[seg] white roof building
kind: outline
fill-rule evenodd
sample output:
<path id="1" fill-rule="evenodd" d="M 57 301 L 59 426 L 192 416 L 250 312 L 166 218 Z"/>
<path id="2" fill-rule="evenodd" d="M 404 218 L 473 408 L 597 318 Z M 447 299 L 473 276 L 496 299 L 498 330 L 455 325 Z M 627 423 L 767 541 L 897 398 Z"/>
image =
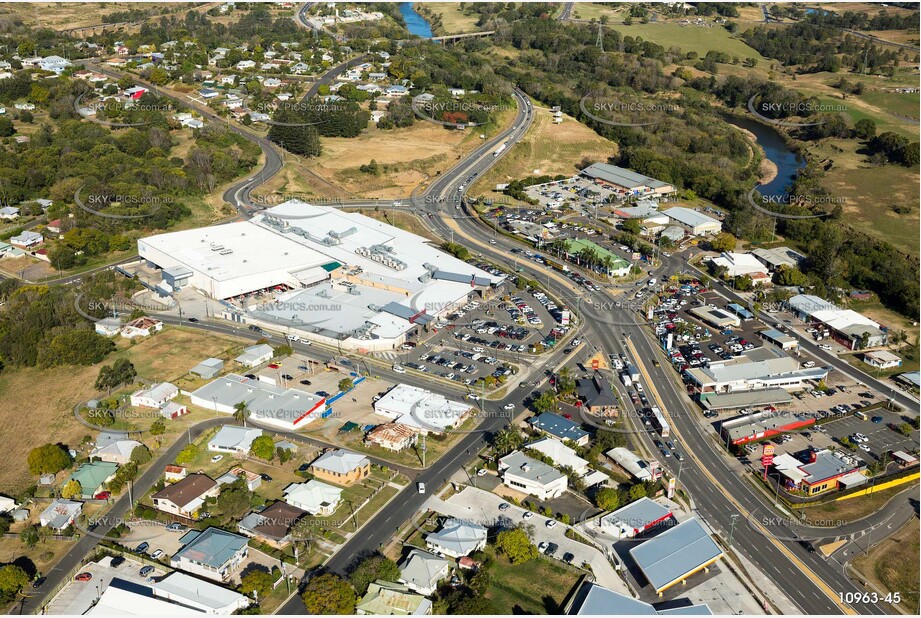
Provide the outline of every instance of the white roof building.
<path id="1" fill-rule="evenodd" d="M 754 273 L 765 271 L 765 266 L 754 255 L 747 253 L 724 252 L 719 256 L 710 259 L 714 264 L 727 268 L 727 275 L 733 277 L 747 275 Z"/>
<path id="2" fill-rule="evenodd" d="M 561 442 L 550 438 L 543 438 L 525 445 L 523 448 L 535 450 L 550 458 L 557 466 L 569 466 L 577 475 L 581 475 L 588 471 L 588 461 L 578 456 L 574 450 L 568 447 Z"/>
<path id="3" fill-rule="evenodd" d="M 400 574 L 399 582 L 405 585 L 412 590 L 426 596 L 433 594 L 439 582 L 445 579 L 449 575 L 450 563 L 446 560 L 433 554 L 417 549 L 412 549 L 403 561 L 399 564 Z"/>
<path id="4" fill-rule="evenodd" d="M 83 503 L 65 499 L 57 499 L 40 514 L 39 518 L 40 526 L 49 527 L 56 530 L 63 530 L 73 522 L 82 510 Z"/>
<path id="5" fill-rule="evenodd" d="M 329 515 L 333 513 L 341 500 L 342 489 L 315 479 L 302 483 L 291 484 L 283 490 L 284 500 L 290 505 L 301 509 L 315 515 Z"/>
<path id="6" fill-rule="evenodd" d="M 128 462 L 134 449 L 143 444 L 135 440 L 119 440 L 102 447 L 96 447 L 90 453 L 91 458 L 95 457 L 104 461 L 124 464 Z"/>
<path id="7" fill-rule="evenodd" d="M 322 416 L 327 412 L 326 398 L 313 393 L 294 388 L 287 389 L 259 380 L 254 380 L 235 374 L 227 374 L 216 379 L 191 393 L 190 398 L 191 404 L 232 415 L 235 411 L 235 406 L 241 402 L 246 404 L 250 419 L 254 422 L 288 430 L 296 430 Z"/>
<path id="8" fill-rule="evenodd" d="M 262 430 L 257 428 L 247 428 L 236 426 L 224 425 L 218 432 L 208 443 L 208 451 L 244 454 L 248 454 L 251 448 L 252 442 L 258 437 L 262 436 Z"/>
<path id="9" fill-rule="evenodd" d="M 347 475 L 356 469 L 364 467 L 370 464 L 370 461 L 363 455 L 342 449 L 336 449 L 325 453 L 311 463 L 311 467 L 317 468 L 338 474 L 343 476 Z"/>
<path id="10" fill-rule="evenodd" d="M 416 387 L 399 383 L 373 404 L 375 413 L 382 415 L 399 423 L 413 428 L 424 435 L 429 432 L 440 433 L 457 426 L 472 408 L 467 404 L 446 399 L 441 395 Z"/>
<path id="11" fill-rule="evenodd" d="M 673 207 L 663 212 L 673 221 L 694 235 L 716 234 L 722 229 L 722 223 L 718 220 L 698 212 L 692 209 L 683 207 Z"/>
<path id="12" fill-rule="evenodd" d="M 427 534 L 425 538 L 427 547 L 435 552 L 455 558 L 459 558 L 484 548 L 487 541 L 487 530 L 483 526 L 458 519 L 447 519 L 440 531 Z"/>
<path id="13" fill-rule="evenodd" d="M 499 470 L 501 471 L 503 483 L 512 488 L 534 496 L 541 500 L 549 500 L 560 496 L 566 489 L 568 485 L 568 477 L 557 469 L 536 459 L 530 457 L 519 451 L 515 451 L 499 459 Z"/>
<path id="14" fill-rule="evenodd" d="M 130 400 L 131 405 L 136 407 L 159 408 L 179 395 L 179 388 L 172 384 L 167 382 L 153 384 L 149 387 L 137 391 L 131 395 Z"/>
<path id="15" fill-rule="evenodd" d="M 242 354 L 235 358 L 236 362 L 240 363 L 249 368 L 255 367 L 270 360 L 274 355 L 274 350 L 269 344 L 259 344 L 253 346 L 247 347 Z"/>
<path id="16" fill-rule="evenodd" d="M 174 604 L 198 610 L 203 613 L 227 615 L 249 606 L 250 602 L 246 596 L 223 587 L 178 571 L 174 571 L 158 581 L 151 583 L 152 592 L 154 597 L 168 601 Z"/>

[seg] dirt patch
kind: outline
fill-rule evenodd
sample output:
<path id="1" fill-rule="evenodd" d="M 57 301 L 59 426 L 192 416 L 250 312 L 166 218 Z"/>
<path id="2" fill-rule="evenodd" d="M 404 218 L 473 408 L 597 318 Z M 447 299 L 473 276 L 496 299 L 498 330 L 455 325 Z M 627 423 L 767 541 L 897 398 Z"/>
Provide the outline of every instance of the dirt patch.
<path id="1" fill-rule="evenodd" d="M 854 560 L 854 565 L 867 579 L 869 583 L 883 595 L 899 592 L 902 600 L 899 605 L 910 614 L 917 615 L 919 610 L 919 595 L 918 591 L 919 573 L 918 555 L 921 550 L 919 543 L 919 521 L 914 517 L 900 530 L 870 550 L 869 555 L 862 555 Z"/>

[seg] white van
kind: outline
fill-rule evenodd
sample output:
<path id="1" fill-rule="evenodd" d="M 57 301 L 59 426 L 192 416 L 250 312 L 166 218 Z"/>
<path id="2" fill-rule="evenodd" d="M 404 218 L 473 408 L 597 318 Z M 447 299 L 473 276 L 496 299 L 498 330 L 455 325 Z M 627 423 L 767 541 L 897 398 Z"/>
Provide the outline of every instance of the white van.
<path id="1" fill-rule="evenodd" d="M 394 364 L 392 367 L 392 370 L 397 373 L 404 374 L 406 373 L 406 370 L 402 366 L 398 364 Z"/>
<path id="2" fill-rule="evenodd" d="M 285 336 L 288 341 L 296 342 L 300 342 L 300 337 L 296 334 L 289 334 Z"/>

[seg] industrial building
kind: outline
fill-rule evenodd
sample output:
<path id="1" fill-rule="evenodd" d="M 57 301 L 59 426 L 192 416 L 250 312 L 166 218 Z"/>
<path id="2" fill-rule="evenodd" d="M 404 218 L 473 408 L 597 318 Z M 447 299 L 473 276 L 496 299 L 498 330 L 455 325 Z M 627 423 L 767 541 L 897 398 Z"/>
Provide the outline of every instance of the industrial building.
<path id="1" fill-rule="evenodd" d="M 580 171 L 581 175 L 601 185 L 610 187 L 618 193 L 624 196 L 651 197 L 660 197 L 675 194 L 675 187 L 669 183 L 664 182 L 624 168 L 604 163 L 595 163 Z"/>
<path id="2" fill-rule="evenodd" d="M 618 538 L 632 538 L 672 520 L 672 514 L 670 509 L 647 497 L 643 497 L 615 511 L 600 518 L 599 523 L 602 531 Z"/>
<path id="3" fill-rule="evenodd" d="M 630 549 L 629 553 L 638 567 L 657 594 L 661 595 L 666 589 L 683 582 L 696 573 L 707 569 L 724 555 L 720 547 L 716 544 L 697 519 L 692 518 Z"/>
<path id="4" fill-rule="evenodd" d="M 739 445 L 763 440 L 785 432 L 795 431 L 815 424 L 816 418 L 811 415 L 769 409 L 726 420 L 720 424 L 720 432 L 723 439 L 732 444 Z"/>
<path id="5" fill-rule="evenodd" d="M 868 478 L 860 472 L 857 460 L 839 453 L 826 450 L 811 450 L 808 462 L 804 463 L 787 454 L 775 456 L 771 465 L 784 479 L 785 485 L 791 489 L 802 489 L 809 495 L 815 495 L 838 489 L 849 489 L 866 483 Z"/>
<path id="6" fill-rule="evenodd" d="M 210 298 L 240 300 L 256 292 L 270 292 L 273 298 L 265 304 L 236 313 L 234 319 L 284 330 L 301 336 L 352 349 L 392 349 L 433 319 L 466 303 L 473 295 L 490 296 L 492 288 L 504 280 L 441 251 L 421 237 L 363 215 L 291 200 L 245 221 L 156 235 L 138 240 L 138 252 L 149 264 L 169 271 L 166 276 L 175 282 L 176 267 L 183 267 L 181 279 Z"/>
<path id="7" fill-rule="evenodd" d="M 726 275 L 732 277 L 747 275 L 754 273 L 764 272 L 765 268 L 763 264 L 753 255 L 748 253 L 724 252 L 719 256 L 710 258 L 710 261 L 719 267 L 724 267 L 726 270 Z"/>
<path id="8" fill-rule="evenodd" d="M 775 271 L 784 266 L 791 268 L 799 268 L 805 260 L 805 256 L 788 247 L 783 246 L 769 249 L 761 248 L 753 249 L 750 253 L 754 256 L 770 270 Z"/>
<path id="9" fill-rule="evenodd" d="M 763 340 L 785 351 L 791 351 L 798 348 L 798 342 L 795 338 L 776 329 L 767 329 L 758 333 Z"/>
<path id="10" fill-rule="evenodd" d="M 839 343 L 849 349 L 876 347 L 884 345 L 888 342 L 888 333 L 882 326 L 870 319 L 852 310 L 840 308 L 825 300 L 813 295 L 801 295 L 792 296 L 787 302 L 790 309 L 799 319 L 812 324 L 826 326 L 832 334 L 832 338 Z"/>
<path id="11" fill-rule="evenodd" d="M 686 230 L 692 235 L 699 236 L 719 233 L 722 228 L 722 223 L 718 220 L 686 207 L 673 207 L 663 212 L 672 221 Z"/>
<path id="12" fill-rule="evenodd" d="M 328 416 L 331 412 L 325 397 L 299 389 L 278 387 L 262 380 L 255 380 L 236 374 L 227 374 L 216 379 L 191 393 L 190 398 L 191 403 L 200 407 L 228 414 L 234 414 L 236 405 L 242 402 L 246 404 L 250 419 L 259 424 L 264 424 L 289 431 L 299 429 L 316 419 Z"/>

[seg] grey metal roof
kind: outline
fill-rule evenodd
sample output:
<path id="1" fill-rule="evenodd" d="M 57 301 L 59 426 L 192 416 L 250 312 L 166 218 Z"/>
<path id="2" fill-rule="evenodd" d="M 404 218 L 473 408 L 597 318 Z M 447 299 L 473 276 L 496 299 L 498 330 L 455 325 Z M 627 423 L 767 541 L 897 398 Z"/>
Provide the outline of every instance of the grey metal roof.
<path id="1" fill-rule="evenodd" d="M 434 318 L 430 315 L 394 301 L 388 303 L 381 308 L 382 311 L 405 319 L 413 323 L 424 324 L 431 322 Z"/>
<path id="2" fill-rule="evenodd" d="M 602 615 L 606 616 L 627 615 L 657 615 L 656 611 L 650 604 L 632 598 L 594 583 L 585 581 L 580 587 L 575 594 L 567 612 L 568 615 Z"/>
<path id="3" fill-rule="evenodd" d="M 588 432 L 580 428 L 578 424 L 557 414 L 546 412 L 527 420 L 532 426 L 562 439 L 570 439 L 576 441 L 588 435 Z"/>
<path id="4" fill-rule="evenodd" d="M 782 332 L 776 329 L 767 329 L 759 333 L 762 337 L 781 344 L 786 343 L 795 343 L 797 340 L 793 337 Z"/>
<path id="5" fill-rule="evenodd" d="M 347 474 L 353 470 L 370 464 L 370 461 L 363 455 L 342 449 L 327 452 L 312 462 L 311 466 L 343 474 Z"/>
<path id="6" fill-rule="evenodd" d="M 824 450 L 816 453 L 816 461 L 802 466 L 801 465 L 800 470 L 808 475 L 804 480 L 811 484 L 846 473 L 855 469 L 855 466 L 848 464 L 841 459 L 835 456 L 830 451 Z"/>
<path id="7" fill-rule="evenodd" d="M 582 398 L 587 406 L 614 406 L 618 404 L 618 400 L 614 394 L 608 381 L 604 379 L 599 375 L 595 374 L 589 379 L 580 379 L 576 380 L 576 386 L 579 397 Z"/>
<path id="8" fill-rule="evenodd" d="M 475 285 L 482 286 L 489 286 L 492 282 L 491 280 L 483 277 L 479 277 L 462 273 L 457 273 L 440 270 L 436 270 L 432 275 L 432 279 L 438 280 L 442 280 L 460 283 L 465 283 L 469 284 L 472 280 Z"/>
<path id="9" fill-rule="evenodd" d="M 231 605 L 239 602 L 242 598 L 241 594 L 206 581 L 178 571 L 174 571 L 159 581 L 151 584 L 154 596 L 165 598 L 175 602 L 192 601 L 216 610 L 224 609 Z"/>
<path id="10" fill-rule="evenodd" d="M 721 429 L 727 432 L 732 440 L 753 436 L 770 430 L 780 431 L 793 424 L 803 422 L 815 417 L 804 414 L 798 414 L 791 412 L 775 412 L 768 410 L 745 415 L 724 421 L 721 425 Z"/>
<path id="11" fill-rule="evenodd" d="M 659 591 L 680 580 L 723 555 L 722 551 L 709 535 L 697 519 L 692 518 L 651 539 L 646 541 L 631 549 L 629 553 L 654 589 Z"/>
<path id="12" fill-rule="evenodd" d="M 247 537 L 212 527 L 209 527 L 173 555 L 173 560 L 177 561 L 181 558 L 200 564 L 208 565 L 214 568 L 220 568 L 226 563 L 239 551 L 247 546 L 248 542 Z"/>
<path id="13" fill-rule="evenodd" d="M 682 207 L 673 207 L 663 212 L 670 218 L 690 227 L 694 227 L 705 224 L 720 224 L 719 220 L 713 218 L 688 208 Z"/>
<path id="14" fill-rule="evenodd" d="M 652 188 L 659 188 L 669 186 L 669 183 L 664 182 L 621 167 L 603 163 L 595 163 L 584 169 L 582 173 L 593 178 L 597 178 L 616 185 L 630 189 L 636 189 L 644 186 Z"/>
<path id="15" fill-rule="evenodd" d="M 433 554 L 417 549 L 412 549 L 404 561 L 399 565 L 401 581 L 407 584 L 411 584 L 420 588 L 429 588 L 447 573 L 442 571 L 449 565 L 448 561 Z"/>
<path id="16" fill-rule="evenodd" d="M 776 387 L 762 390 L 715 394 L 709 393 L 701 394 L 700 401 L 707 410 L 723 410 L 747 408 L 781 403 L 788 403 L 792 401 L 792 396 L 783 388 Z"/>
<path id="17" fill-rule="evenodd" d="M 449 550 L 453 553 L 465 555 L 474 550 L 478 545 L 486 540 L 487 532 L 486 528 L 477 524 L 458 519 L 448 519 L 441 530 L 426 536 L 426 542 Z"/>
<path id="18" fill-rule="evenodd" d="M 621 525 L 628 526 L 637 530 L 642 530 L 653 523 L 671 515 L 671 510 L 647 497 L 644 497 L 602 517 L 602 521 L 614 525 Z"/>
<path id="19" fill-rule="evenodd" d="M 516 451 L 500 459 L 500 466 L 506 468 L 506 471 L 511 473 L 518 477 L 535 482 L 546 484 L 565 476 L 562 472 L 551 466 L 543 462 L 530 457 L 519 451 Z"/>

